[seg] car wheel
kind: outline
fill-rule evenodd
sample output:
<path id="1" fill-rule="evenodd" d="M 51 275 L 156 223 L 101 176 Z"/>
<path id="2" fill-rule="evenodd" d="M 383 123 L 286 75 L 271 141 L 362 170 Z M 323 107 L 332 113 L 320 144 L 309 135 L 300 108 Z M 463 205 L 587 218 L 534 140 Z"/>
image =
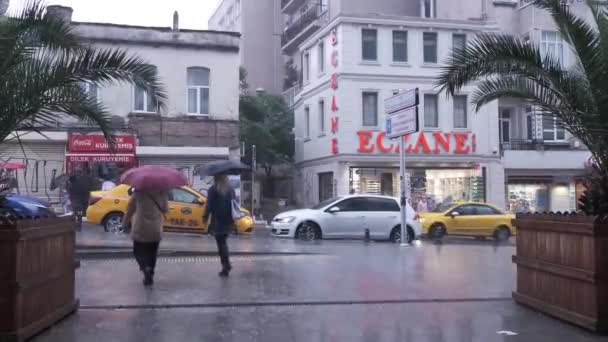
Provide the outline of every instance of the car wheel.
<path id="1" fill-rule="evenodd" d="M 296 234 L 296 238 L 302 240 L 307 241 L 311 241 L 316 240 L 321 238 L 321 232 L 319 227 L 315 223 L 309 222 L 304 222 L 298 227 Z"/>
<path id="2" fill-rule="evenodd" d="M 121 213 L 110 213 L 104 220 L 104 229 L 106 232 L 110 232 L 115 234 L 118 233 L 122 233 L 123 231 L 122 221 L 124 215 Z"/>
<path id="3" fill-rule="evenodd" d="M 495 232 L 494 233 L 494 237 L 498 242 L 502 242 L 506 241 L 510 238 L 511 234 L 511 233 L 508 227 L 503 226 L 498 228 L 497 228 Z"/>
<path id="4" fill-rule="evenodd" d="M 402 227 L 398 226 L 394 228 L 393 229 L 390 236 L 390 241 L 394 243 L 400 243 L 401 241 L 401 228 Z M 415 238 L 413 229 L 409 226 L 407 226 L 407 241 L 408 243 L 412 243 L 412 242 Z"/>
<path id="5" fill-rule="evenodd" d="M 438 224 L 434 224 L 430 227 L 428 235 L 430 239 L 438 241 L 442 239 L 446 234 L 447 233 L 446 228 L 443 224 L 437 223 Z"/>

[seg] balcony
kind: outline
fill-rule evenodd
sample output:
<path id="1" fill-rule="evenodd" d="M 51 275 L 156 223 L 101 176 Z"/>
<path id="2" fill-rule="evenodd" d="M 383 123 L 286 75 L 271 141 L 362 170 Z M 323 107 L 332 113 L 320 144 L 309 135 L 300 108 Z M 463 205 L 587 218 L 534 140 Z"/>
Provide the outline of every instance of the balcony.
<path id="1" fill-rule="evenodd" d="M 283 97 L 287 105 L 291 108 L 293 108 L 293 107 L 297 101 L 297 96 L 300 92 L 302 89 L 302 85 L 299 83 L 294 86 L 290 88 L 283 92 Z"/>
<path id="2" fill-rule="evenodd" d="M 300 8 L 303 3 L 307 1 L 308 0 L 281 0 L 281 4 L 282 12 L 285 14 L 291 14 L 295 12 L 298 8 Z"/>
<path id="3" fill-rule="evenodd" d="M 281 40 L 283 50 L 288 53 L 292 51 L 311 34 L 323 26 L 323 21 L 328 15 L 327 7 L 317 5 L 311 7 L 300 15 L 299 17 L 292 22 L 287 24 Z"/>
<path id="4" fill-rule="evenodd" d="M 558 150 L 573 150 L 578 148 L 572 145 L 575 145 L 569 141 L 550 142 L 546 141 L 537 140 L 519 139 L 510 139 L 510 141 L 501 143 L 501 151 L 509 150 L 512 151 L 535 151 Z"/>

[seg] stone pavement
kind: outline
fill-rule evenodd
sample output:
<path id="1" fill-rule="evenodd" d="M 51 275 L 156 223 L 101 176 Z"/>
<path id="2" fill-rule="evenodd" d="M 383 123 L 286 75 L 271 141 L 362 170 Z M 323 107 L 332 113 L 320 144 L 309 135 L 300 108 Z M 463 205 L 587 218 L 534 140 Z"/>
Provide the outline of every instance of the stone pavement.
<path id="1" fill-rule="evenodd" d="M 358 241 L 326 241 L 311 243 L 289 240 L 276 240 L 259 233 L 256 237 L 231 239 L 229 243 L 233 251 L 261 253 L 233 257 L 234 270 L 229 279 L 218 278 L 219 259 L 207 255 L 160 258 L 154 288 L 144 288 L 135 263 L 130 259 L 112 257 L 111 252 L 106 259 L 83 260 L 77 274 L 77 291 L 81 301 L 80 311 L 40 336 L 35 341 L 354 341 L 600 341 L 607 340 L 514 304 L 510 297 L 515 284 L 515 269 L 511 262 L 514 246 L 468 240 L 450 240 L 440 246 L 425 241 L 421 245 L 404 248 L 388 243 L 365 243 Z M 211 238 L 167 235 L 162 248 L 205 251 L 215 250 Z M 79 235 L 79 245 L 127 247 L 129 242 L 123 237 L 104 237 L 103 233 L 89 231 Z M 273 252 L 294 253 L 277 255 Z"/>

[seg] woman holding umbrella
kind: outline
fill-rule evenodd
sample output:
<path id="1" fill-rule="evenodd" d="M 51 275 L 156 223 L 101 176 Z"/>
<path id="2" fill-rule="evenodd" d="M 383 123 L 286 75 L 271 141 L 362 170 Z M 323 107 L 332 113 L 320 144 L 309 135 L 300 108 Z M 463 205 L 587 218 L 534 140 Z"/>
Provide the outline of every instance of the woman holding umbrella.
<path id="1" fill-rule="evenodd" d="M 164 216 L 168 210 L 168 190 L 187 184 L 187 180 L 181 172 L 171 168 L 159 166 L 145 166 L 127 171 L 121 178 L 121 183 L 131 185 L 136 189 L 130 199 L 127 212 L 123 220 L 123 225 L 131 225 L 131 237 L 133 241 L 133 252 L 140 269 L 144 273 L 143 285 L 148 286 L 153 284 L 159 244 L 162 238 L 162 228 L 164 224 Z"/>
<path id="2" fill-rule="evenodd" d="M 228 277 L 232 267 L 229 258 L 229 252 L 227 243 L 227 239 L 234 226 L 234 220 L 239 218 L 234 215 L 240 215 L 240 207 L 235 203 L 236 199 L 235 191 L 230 184 L 227 175 L 230 174 L 237 174 L 247 167 L 239 162 L 233 161 L 218 161 L 204 165 L 201 169 L 201 177 L 206 176 L 214 176 L 214 183 L 209 190 L 205 213 L 203 219 L 204 222 L 209 222 L 209 218 L 211 218 L 209 229 L 215 236 L 222 267 L 222 269 L 219 274 L 220 277 Z"/>

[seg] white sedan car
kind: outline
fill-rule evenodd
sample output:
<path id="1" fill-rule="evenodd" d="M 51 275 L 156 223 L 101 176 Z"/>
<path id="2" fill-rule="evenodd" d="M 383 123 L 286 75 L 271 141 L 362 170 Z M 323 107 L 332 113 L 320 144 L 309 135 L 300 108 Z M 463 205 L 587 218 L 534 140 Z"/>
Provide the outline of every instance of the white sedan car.
<path id="1" fill-rule="evenodd" d="M 278 215 L 273 219 L 271 226 L 271 232 L 273 236 L 295 238 L 306 240 L 341 238 L 364 238 L 367 229 L 372 240 L 390 240 L 396 242 L 401 242 L 400 208 L 399 199 L 391 197 L 368 195 L 350 195 L 325 201 L 312 208 L 285 212 Z M 418 220 L 418 216 L 408 202 L 407 207 L 407 221 L 408 243 L 417 238 L 422 234 L 421 224 Z"/>

